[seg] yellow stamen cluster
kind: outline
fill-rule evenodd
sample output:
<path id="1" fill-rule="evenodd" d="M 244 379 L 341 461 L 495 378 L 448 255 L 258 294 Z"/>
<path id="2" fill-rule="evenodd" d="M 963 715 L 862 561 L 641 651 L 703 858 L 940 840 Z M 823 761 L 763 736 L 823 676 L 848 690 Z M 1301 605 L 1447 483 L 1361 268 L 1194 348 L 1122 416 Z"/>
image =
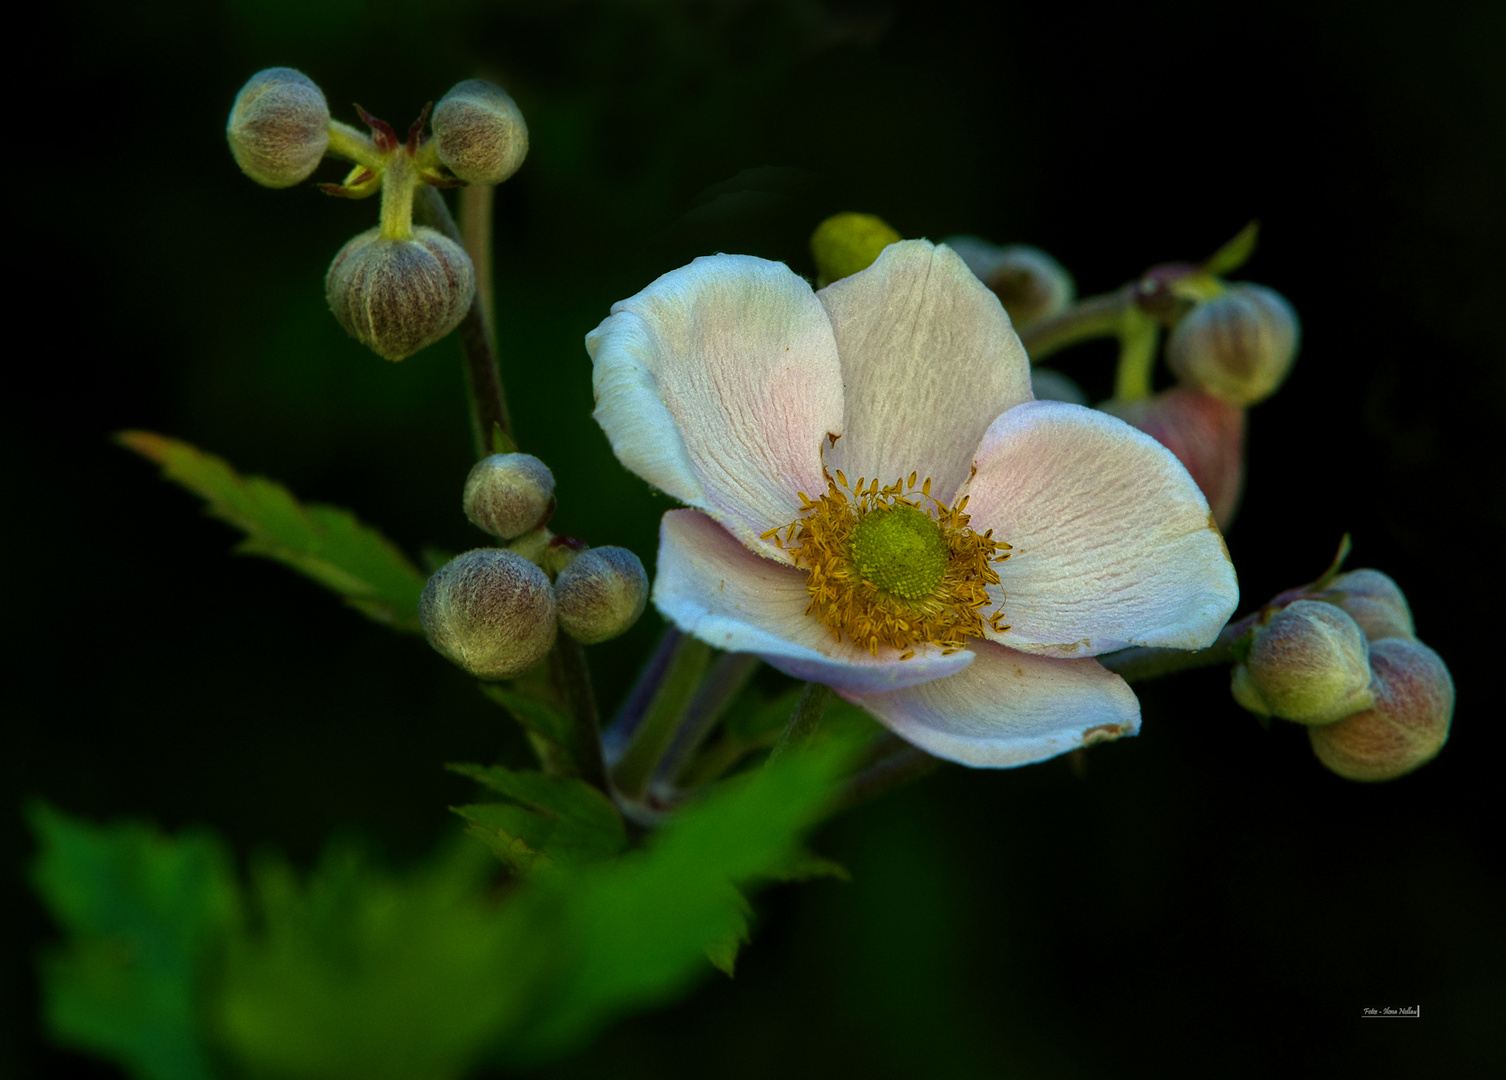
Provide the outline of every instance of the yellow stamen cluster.
<path id="1" fill-rule="evenodd" d="M 825 494 L 814 500 L 799 491 L 802 518 L 764 533 L 762 538 L 789 550 L 797 565 L 808 569 L 809 616 L 817 617 L 839 643 L 845 636 L 877 657 L 880 643 L 902 651 L 901 659 L 912 658 L 916 645 L 933 644 L 950 653 L 965 647 L 969 639 L 983 636 L 985 624 L 997 632 L 1004 631 L 1002 606 L 986 618 L 978 611 L 991 601 L 985 588 L 1001 580 L 991 564 L 1007 560 L 1010 544 L 992 538 L 992 529 L 980 534 L 970 529 L 966 495 L 949 508 L 931 496 L 929 477 L 917 488 L 917 473 L 886 486 L 862 477 L 853 488 L 839 469 Z"/>

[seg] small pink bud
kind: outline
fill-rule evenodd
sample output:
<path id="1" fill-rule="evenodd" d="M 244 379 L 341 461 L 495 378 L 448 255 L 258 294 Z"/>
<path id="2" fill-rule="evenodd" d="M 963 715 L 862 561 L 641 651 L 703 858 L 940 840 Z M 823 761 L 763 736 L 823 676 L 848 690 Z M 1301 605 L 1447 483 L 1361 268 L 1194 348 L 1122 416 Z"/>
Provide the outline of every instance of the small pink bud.
<path id="1" fill-rule="evenodd" d="M 1370 655 L 1375 706 L 1331 725 L 1309 728 L 1309 738 L 1316 755 L 1329 770 L 1345 778 L 1361 781 L 1391 780 L 1413 770 L 1435 757 L 1447 741 L 1456 694 L 1450 674 L 1439 654 L 1417 641 L 1395 636 L 1372 643 Z"/>
<path id="2" fill-rule="evenodd" d="M 426 637 L 437 651 L 470 673 L 484 679 L 502 679 L 518 675 L 543 658 L 554 644 L 557 630 L 555 597 L 545 572 L 519 554 L 499 549 L 476 549 L 451 560 L 428 580 L 421 597 L 419 615 Z"/>
<path id="3" fill-rule="evenodd" d="M 519 453 L 489 455 L 472 467 L 465 483 L 463 504 L 466 515 L 477 527 L 500 539 L 511 540 L 524 534 L 544 523 L 554 496 L 554 478 L 546 465 L 535 456 Z"/>
<path id="4" fill-rule="evenodd" d="M 1375 702 L 1370 690 L 1371 672 L 1367 642 L 1353 618 L 1334 605 L 1300 599 L 1277 612 L 1268 623 L 1257 628 L 1248 656 L 1234 668 L 1231 689 L 1237 701 L 1250 711 L 1311 725 L 1330 724 L 1369 707 Z"/>
<path id="5" fill-rule="evenodd" d="M 1407 600 L 1394 580 L 1382 572 L 1372 569 L 1360 569 L 1336 575 L 1323 593 L 1314 594 L 1314 598 L 1337 604 L 1352 616 L 1371 642 L 1394 637 L 1415 638 L 1415 628 Z"/>
<path id="6" fill-rule="evenodd" d="M 1221 294 L 1196 304 L 1175 326 L 1167 344 L 1167 361 L 1178 378 L 1234 405 L 1248 406 L 1269 397 L 1287 376 L 1297 352 L 1300 329 L 1295 311 L 1280 293 L 1260 285 L 1242 282 L 1229 285 Z"/>
<path id="7" fill-rule="evenodd" d="M 1099 407 L 1142 430 L 1168 448 L 1181 461 L 1208 500 L 1216 525 L 1226 530 L 1239 506 L 1244 477 L 1244 410 L 1190 386 L 1179 386 L 1137 402 L 1107 402 Z"/>
<path id="8" fill-rule="evenodd" d="M 583 644 L 595 644 L 618 636 L 631 627 L 644 611 L 648 596 L 648 580 L 644 567 L 636 555 L 625 548 L 609 546 L 582 551 L 558 573 L 555 585 L 561 629 Z"/>

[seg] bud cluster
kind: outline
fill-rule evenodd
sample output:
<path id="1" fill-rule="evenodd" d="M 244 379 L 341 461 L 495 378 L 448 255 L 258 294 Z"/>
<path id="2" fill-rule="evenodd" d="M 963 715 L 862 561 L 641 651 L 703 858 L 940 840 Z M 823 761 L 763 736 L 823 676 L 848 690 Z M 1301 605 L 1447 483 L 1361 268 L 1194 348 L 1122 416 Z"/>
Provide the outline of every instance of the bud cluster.
<path id="1" fill-rule="evenodd" d="M 554 479 L 546 464 L 529 454 L 493 454 L 474 465 L 464 485 L 463 507 L 472 524 L 508 544 L 508 548 L 480 548 L 456 557 L 431 577 L 420 599 L 420 620 L 430 644 L 452 662 L 483 679 L 505 679 L 521 674 L 548 654 L 560 630 L 585 645 L 613 639 L 631 627 L 643 613 L 648 599 L 648 578 L 641 561 L 629 550 L 612 546 L 592 548 L 573 538 L 550 534 L 547 525 L 555 510 Z"/>
<path id="2" fill-rule="evenodd" d="M 1437 755 L 1447 740 L 1454 704 L 1454 689 L 1450 673 L 1438 654 L 1416 639 L 1412 617 L 1403 592 L 1390 577 L 1372 568 L 1338 574 L 1319 587 L 1264 611 L 1252 634 L 1247 655 L 1234 668 L 1230 690 L 1240 705 L 1262 716 L 1274 716 L 1306 725 L 1311 744 L 1320 761 L 1336 774 L 1353 780 L 1376 781 L 1393 779 L 1414 770 Z"/>
<path id="3" fill-rule="evenodd" d="M 343 182 L 318 185 L 327 194 L 359 199 L 381 192 L 381 225 L 350 240 L 334 258 L 326 278 L 327 300 L 336 318 L 350 335 L 386 359 L 399 361 L 453 332 L 471 310 L 475 295 L 475 269 L 457 237 L 412 224 L 415 193 L 422 186 L 446 187 L 500 183 L 518 170 L 528 150 L 528 133 L 520 110 L 503 89 L 482 80 L 465 80 L 450 89 L 433 113 L 432 139 L 423 135 L 428 106 L 401 140 L 389 124 L 356 107 L 370 134 L 331 119 L 324 94 L 308 77 L 290 68 L 269 68 L 253 76 L 236 96 L 226 131 L 235 162 L 254 180 L 268 187 L 288 187 L 307 179 L 326 155 L 340 156 L 356 163 Z"/>
<path id="4" fill-rule="evenodd" d="M 1075 283 L 1071 274 L 1052 256 L 1037 248 L 1022 244 L 999 246 L 973 236 L 951 236 L 945 241 L 984 284 L 997 295 L 1017 330 L 1064 311 L 1075 299 Z"/>

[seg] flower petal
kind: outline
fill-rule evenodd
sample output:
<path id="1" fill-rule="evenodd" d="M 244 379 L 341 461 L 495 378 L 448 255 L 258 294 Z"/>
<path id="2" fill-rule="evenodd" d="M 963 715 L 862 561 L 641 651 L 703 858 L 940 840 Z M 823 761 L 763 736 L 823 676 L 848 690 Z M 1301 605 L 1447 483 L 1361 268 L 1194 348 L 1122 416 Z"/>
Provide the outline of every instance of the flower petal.
<path id="1" fill-rule="evenodd" d="M 847 641 L 838 644 L 817 620 L 804 614 L 809 601 L 805 572 L 755 555 L 706 515 L 691 509 L 664 514 L 653 601 L 664 616 L 683 630 L 723 650 L 754 653 L 779 670 L 798 678 L 824 683 L 844 692 L 868 693 L 914 684 L 952 674 L 972 662 L 972 653 L 965 650 L 946 656 L 930 645 L 917 650 L 915 658 L 901 662 L 895 649 L 881 647 L 877 658 Z"/>
<path id="2" fill-rule="evenodd" d="M 1233 567 L 1204 497 L 1176 457 L 1149 436 L 1104 413 L 1065 403 L 1042 401 L 1022 405 L 1002 415 L 987 432 L 977 453 L 977 472 L 967 489 L 972 526 L 1014 546 L 1009 559 L 997 565 L 1003 591 L 1005 632 L 988 636 L 1013 648 L 1039 653 L 1088 656 L 1137 644 L 1197 649 L 1212 642 L 1238 603 L 1238 589 Z"/>
<path id="3" fill-rule="evenodd" d="M 916 686 L 874 694 L 841 693 L 843 697 L 868 710 L 895 733 L 930 754 L 974 767 L 1006 767 L 1034 763 L 1095 742 L 1139 733 L 1139 701 L 1124 681 L 1091 659 L 1069 660 L 1032 655 L 979 641 L 974 662 L 958 674 Z"/>
<path id="4" fill-rule="evenodd" d="M 831 318 L 846 386 L 846 432 L 825 454 L 829 470 L 842 469 L 854 484 L 862 476 L 887 483 L 916 469 L 933 479 L 932 494 L 947 503 L 968 479 L 978 441 L 1000 413 L 1032 398 L 1028 358 L 1000 302 L 951 249 L 919 240 L 891 244 L 869 269 L 834 283 L 817 294 Z"/>
<path id="5" fill-rule="evenodd" d="M 661 277 L 637 295 L 613 305 L 612 314 L 585 339 L 594 363 L 595 415 L 624 466 L 674 497 L 708 512 L 749 546 L 768 547 L 772 558 L 789 558 L 758 539 L 762 533 L 799 516 L 798 490 L 814 495 L 826 489 L 820 454 L 828 435 L 842 434 L 842 385 L 834 338 L 823 308 L 806 283 L 782 264 L 745 256 L 704 257 Z"/>

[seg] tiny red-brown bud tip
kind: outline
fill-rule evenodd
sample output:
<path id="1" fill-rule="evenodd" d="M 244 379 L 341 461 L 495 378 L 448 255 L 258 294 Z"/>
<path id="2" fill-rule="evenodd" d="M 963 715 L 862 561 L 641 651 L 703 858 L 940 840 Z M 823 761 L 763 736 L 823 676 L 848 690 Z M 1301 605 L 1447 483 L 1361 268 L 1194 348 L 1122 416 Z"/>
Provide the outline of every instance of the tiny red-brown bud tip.
<path id="1" fill-rule="evenodd" d="M 1387 781 L 1411 772 L 1437 755 L 1447 741 L 1455 700 L 1454 686 L 1449 671 L 1437 653 L 1415 640 L 1398 637 L 1377 641 L 1371 646 L 1372 686 L 1375 697 L 1374 707 L 1333 724 L 1309 728 L 1310 743 L 1319 759 L 1331 771 L 1348 779 L 1363 781 Z"/>
<path id="2" fill-rule="evenodd" d="M 235 160 L 245 174 L 266 187 L 281 188 L 299 184 L 313 173 L 328 147 L 329 112 L 322 90 L 302 73 L 290 68 L 269 68 L 257 73 L 243 86 L 235 99 L 227 126 L 227 138 Z"/>
<path id="3" fill-rule="evenodd" d="M 542 659 L 553 645 L 557 631 L 556 602 L 547 575 L 536 565 L 514 552 L 497 549 L 480 549 L 465 553 L 445 565 L 428 581 L 420 600 L 420 620 L 429 643 L 444 656 L 471 673 L 487 680 L 516 676 Z"/>

